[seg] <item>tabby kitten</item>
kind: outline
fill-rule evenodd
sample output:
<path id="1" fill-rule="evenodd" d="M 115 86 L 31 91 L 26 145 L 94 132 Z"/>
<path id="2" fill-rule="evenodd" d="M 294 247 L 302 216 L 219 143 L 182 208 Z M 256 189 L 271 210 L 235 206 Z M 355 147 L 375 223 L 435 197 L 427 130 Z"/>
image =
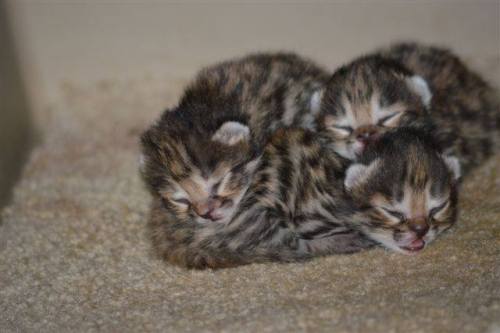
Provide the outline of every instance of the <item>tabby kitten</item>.
<path id="1" fill-rule="evenodd" d="M 428 108 L 431 98 L 431 94 L 425 81 L 419 76 L 412 73 L 396 61 L 389 60 L 377 55 L 370 55 L 358 59 L 349 64 L 342 67 L 334 73 L 325 88 L 315 93 L 315 100 L 321 100 L 319 108 L 318 127 L 331 133 L 334 138 L 337 152 L 348 159 L 354 160 L 363 152 L 367 145 L 383 133 L 391 128 L 409 125 L 424 126 L 428 123 Z"/>
<path id="2" fill-rule="evenodd" d="M 411 127 L 402 127 L 386 132 L 381 138 L 370 144 L 355 164 L 351 165 L 347 171 L 344 184 L 357 210 L 361 211 L 365 218 L 362 224 L 357 225 L 358 230 L 370 238 L 390 249 L 407 254 L 418 252 L 455 222 L 457 214 L 457 189 L 461 175 L 460 163 L 456 157 L 443 154 L 434 136 L 428 130 Z"/>
<path id="3" fill-rule="evenodd" d="M 476 73 L 472 71 L 455 55 L 450 50 L 411 43 L 401 43 L 380 51 L 383 57 L 398 62 L 424 79 L 432 93 L 429 109 L 431 118 L 437 125 L 441 143 L 450 153 L 459 157 L 464 173 L 478 165 L 491 155 L 500 151 L 500 106 L 499 93 Z"/>
<path id="4" fill-rule="evenodd" d="M 499 105 L 496 92 L 482 79 L 476 74 L 468 69 L 457 57 L 447 50 L 415 44 L 398 44 L 374 54 L 362 57 L 336 71 L 324 91 L 316 94 L 322 94 L 319 120 L 319 126 L 330 131 L 338 140 L 337 149 L 343 156 L 353 159 L 361 153 L 368 143 L 389 128 L 408 125 L 420 126 L 431 121 L 436 124 L 441 144 L 450 153 L 458 156 L 465 172 L 480 163 L 498 149 L 500 121 Z"/>
<path id="5" fill-rule="evenodd" d="M 271 133 L 281 126 L 313 127 L 317 110 L 311 108 L 311 95 L 328 80 L 326 72 L 311 62 L 292 54 L 279 53 L 275 54 L 258 54 L 224 62 L 202 70 L 186 90 L 177 107 L 164 112 L 160 120 L 142 135 L 142 162 L 141 171 L 144 179 L 155 199 L 160 199 L 175 217 L 182 220 L 188 218 L 201 223 L 216 221 L 222 223 L 229 221 L 232 214 L 248 185 L 260 151 Z"/>
<path id="6" fill-rule="evenodd" d="M 188 220 L 175 220 L 158 197 L 153 203 L 150 226 L 153 243 L 160 254 L 170 262 L 192 268 L 218 268 L 265 261 L 296 261 L 334 253 L 351 253 L 370 247 L 376 242 L 396 251 L 408 254 L 420 251 L 439 234 L 454 223 L 456 215 L 456 186 L 459 175 L 458 163 L 455 158 L 443 156 L 428 133 L 410 128 L 401 128 L 387 133 L 374 143 L 370 144 L 358 163 L 346 168 L 349 161 L 337 154 L 330 138 L 317 133 L 301 129 L 283 129 L 276 132 L 262 154 L 249 187 L 231 221 L 226 224 L 199 224 Z"/>

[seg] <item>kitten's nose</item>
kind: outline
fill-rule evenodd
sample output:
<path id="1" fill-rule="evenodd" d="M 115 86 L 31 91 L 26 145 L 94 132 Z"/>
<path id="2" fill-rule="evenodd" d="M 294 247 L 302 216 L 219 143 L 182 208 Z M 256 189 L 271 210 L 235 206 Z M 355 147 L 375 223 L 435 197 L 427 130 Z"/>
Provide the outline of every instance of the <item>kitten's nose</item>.
<path id="1" fill-rule="evenodd" d="M 208 198 L 210 199 L 204 201 L 193 204 L 193 208 L 196 213 L 196 214 L 205 219 L 209 219 L 213 221 L 217 220 L 219 218 L 213 215 L 216 209 L 220 207 L 220 203 L 218 199 Z"/>
<path id="2" fill-rule="evenodd" d="M 214 213 L 214 211 L 211 211 L 206 214 L 202 215 L 199 216 L 205 219 L 211 220 L 212 221 L 216 221 L 220 219 L 220 217 L 216 216 Z"/>
<path id="3" fill-rule="evenodd" d="M 420 238 L 424 236 L 425 236 L 429 229 L 429 225 L 427 224 L 426 220 L 422 218 L 423 219 L 418 219 L 410 220 L 408 225 L 410 230 L 416 233 L 416 235 Z"/>
<path id="4" fill-rule="evenodd" d="M 362 143 L 366 144 L 371 141 L 378 132 L 377 128 L 374 126 L 363 126 L 355 130 L 356 140 L 363 142 Z"/>

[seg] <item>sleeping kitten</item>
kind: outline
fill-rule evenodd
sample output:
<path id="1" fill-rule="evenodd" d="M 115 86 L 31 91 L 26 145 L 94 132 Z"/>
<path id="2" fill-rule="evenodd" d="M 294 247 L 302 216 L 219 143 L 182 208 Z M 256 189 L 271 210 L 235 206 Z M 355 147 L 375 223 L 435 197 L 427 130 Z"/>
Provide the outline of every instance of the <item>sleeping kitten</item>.
<path id="1" fill-rule="evenodd" d="M 248 127 L 237 122 L 231 121 L 224 122 L 219 128 L 213 128 L 211 120 L 205 123 L 206 118 L 195 115 L 180 114 L 177 110 L 164 114 L 158 123 L 152 126 L 142 137 L 143 152 L 142 171 L 143 177 L 153 196 L 157 198 L 180 219 L 191 219 L 200 223 L 212 221 L 227 222 L 248 186 L 258 157 L 255 149 L 252 145 Z"/>
<path id="2" fill-rule="evenodd" d="M 456 215 L 456 186 L 459 175 L 458 161 L 454 158 L 442 155 L 428 133 L 410 128 L 401 128 L 385 134 L 378 140 L 368 146 L 360 161 L 346 169 L 348 161 L 335 153 L 335 146 L 329 138 L 317 133 L 299 129 L 283 129 L 276 132 L 260 157 L 251 183 L 232 220 L 226 224 L 199 224 L 186 220 L 176 220 L 157 198 L 154 202 L 150 222 L 150 227 L 153 243 L 161 256 L 173 263 L 192 268 L 218 268 L 265 261 L 296 261 L 334 253 L 351 253 L 370 247 L 376 242 L 390 249 L 407 254 L 418 252 L 454 223 Z"/>
<path id="3" fill-rule="evenodd" d="M 319 124 L 321 128 L 329 130 L 338 139 L 337 150 L 345 157 L 353 159 L 361 153 L 368 143 L 389 128 L 408 125 L 419 126 L 430 121 L 436 123 L 441 145 L 450 153 L 458 156 L 465 172 L 480 163 L 494 151 L 498 151 L 500 115 L 497 93 L 483 80 L 479 76 L 468 69 L 457 57 L 447 50 L 413 44 L 399 44 L 381 52 L 362 57 L 336 71 L 327 86 L 321 94 L 321 109 Z"/>
<path id="4" fill-rule="evenodd" d="M 181 220 L 188 218 L 201 223 L 216 221 L 222 223 L 229 221 L 234 210 L 246 189 L 260 151 L 271 133 L 281 126 L 313 127 L 317 110 L 311 108 L 311 95 L 327 81 L 327 73 L 313 63 L 292 54 L 259 54 L 224 62 L 202 70 L 194 81 L 186 90 L 177 107 L 165 111 L 161 119 L 142 135 L 141 173 L 155 199 L 160 199 L 167 208 Z"/>
<path id="5" fill-rule="evenodd" d="M 396 61 L 424 79 L 432 93 L 432 97 L 430 101 L 430 115 L 439 130 L 441 144 L 446 147 L 448 152 L 459 157 L 464 173 L 478 165 L 491 155 L 500 151 L 500 108 L 499 93 L 495 90 L 477 74 L 469 69 L 460 59 L 449 50 L 412 43 L 400 43 L 381 51 L 383 57 Z"/>
<path id="6" fill-rule="evenodd" d="M 447 155 L 443 155 L 434 138 L 430 133 L 426 133 L 422 130 L 409 127 L 403 127 L 389 132 L 369 145 L 356 164 L 351 165 L 347 171 L 344 183 L 352 201 L 367 219 L 357 227 L 364 234 L 388 248 L 406 254 L 418 252 L 455 222 L 457 213 L 457 188 L 461 173 L 458 158 Z"/>
<path id="7" fill-rule="evenodd" d="M 335 72 L 324 89 L 315 93 L 316 100 L 321 100 L 318 121 L 318 127 L 331 133 L 335 139 L 337 152 L 347 158 L 353 160 L 362 153 L 368 144 L 389 129 L 396 127 L 410 125 L 420 126 L 428 123 L 428 114 L 427 110 L 431 97 L 430 91 L 424 80 L 419 76 L 413 74 L 397 62 L 386 59 L 378 55 L 362 57 L 342 67 Z"/>

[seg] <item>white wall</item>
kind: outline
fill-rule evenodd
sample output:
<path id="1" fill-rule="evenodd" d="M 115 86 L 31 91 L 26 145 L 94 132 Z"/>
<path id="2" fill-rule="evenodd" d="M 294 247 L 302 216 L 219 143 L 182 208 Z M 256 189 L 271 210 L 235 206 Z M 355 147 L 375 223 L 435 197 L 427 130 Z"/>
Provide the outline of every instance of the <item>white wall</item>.
<path id="1" fill-rule="evenodd" d="M 449 1 L 362 2 L 358 1 L 326 4 L 169 4 L 156 1 L 56 1 L 10 0 L 10 9 L 30 93 L 37 98 L 38 106 L 60 99 L 61 85 L 65 80 L 79 85 L 103 79 L 123 79 L 145 75 L 164 76 L 168 78 L 189 77 L 202 65 L 250 51 L 273 49 L 290 49 L 312 57 L 332 68 L 356 55 L 391 41 L 408 38 L 448 45 L 465 57 L 497 57 L 500 52 L 500 1 L 471 1 L 467 2 Z"/>

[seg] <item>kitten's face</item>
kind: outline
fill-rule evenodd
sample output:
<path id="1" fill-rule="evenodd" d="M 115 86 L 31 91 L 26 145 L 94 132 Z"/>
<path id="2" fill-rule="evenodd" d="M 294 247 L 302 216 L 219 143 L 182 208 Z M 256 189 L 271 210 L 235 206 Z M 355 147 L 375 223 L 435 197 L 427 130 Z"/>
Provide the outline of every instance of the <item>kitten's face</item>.
<path id="1" fill-rule="evenodd" d="M 322 92 L 319 121 L 318 125 L 320 129 L 328 130 L 334 137 L 336 141 L 336 151 L 346 158 L 353 159 L 360 155 L 368 144 L 389 129 L 410 124 L 424 116 L 426 112 L 426 105 L 430 102 L 431 96 L 429 89 L 423 79 L 417 76 L 413 76 L 405 70 L 379 59 L 363 58 L 336 72 L 324 92 Z"/>
<path id="2" fill-rule="evenodd" d="M 225 223 L 230 220 L 240 200 L 248 187 L 257 160 L 250 158 L 249 132 L 247 127 L 238 123 L 226 122 L 211 136 L 206 141 L 193 133 L 181 137 L 145 135 L 143 141 L 152 141 L 156 144 L 154 149 L 144 151 L 143 174 L 153 191 L 163 203 L 166 209 L 173 211 L 178 219 L 186 221 L 195 221 L 199 223 L 216 222 Z"/>
<path id="3" fill-rule="evenodd" d="M 171 182 L 159 192 L 165 205 L 174 210 L 181 219 L 190 219 L 200 223 L 213 222 L 227 223 L 231 218 L 238 204 L 246 190 L 250 179 L 252 167 L 246 164 L 241 165 L 228 163 L 220 163 L 209 175 L 205 176 L 197 169 L 193 169 L 189 176 Z"/>
<path id="4" fill-rule="evenodd" d="M 456 190 L 459 173 L 458 161 L 452 157 L 441 155 L 430 147 L 423 145 L 414 138 L 397 148 L 399 139 L 391 136 L 387 141 L 396 140 L 393 144 L 386 142 L 386 150 L 375 152 L 371 158 L 376 157 L 367 164 L 355 164 L 348 169 L 346 179 L 346 186 L 371 222 L 362 226 L 362 231 L 369 237 L 390 249 L 407 254 L 417 253 L 455 222 L 457 206 L 457 195 Z"/>

